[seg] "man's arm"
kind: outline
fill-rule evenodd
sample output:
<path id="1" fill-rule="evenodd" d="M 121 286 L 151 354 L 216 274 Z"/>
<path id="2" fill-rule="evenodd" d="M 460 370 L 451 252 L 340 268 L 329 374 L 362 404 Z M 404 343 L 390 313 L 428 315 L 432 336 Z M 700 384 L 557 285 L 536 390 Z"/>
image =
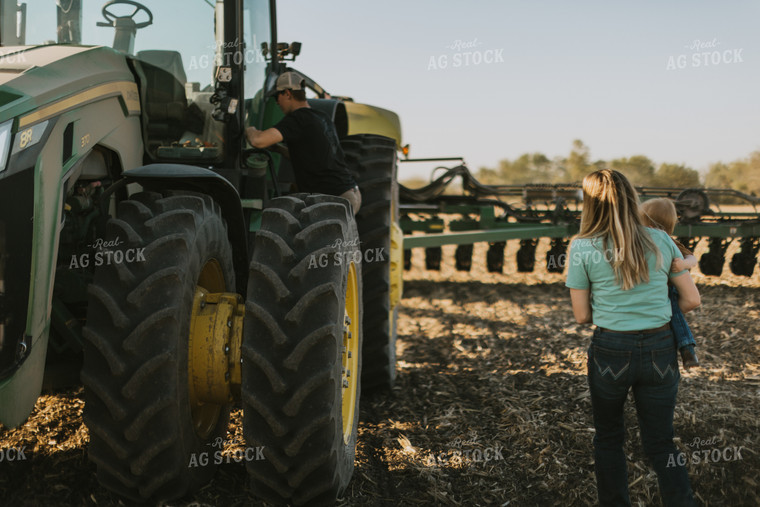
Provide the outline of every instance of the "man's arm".
<path id="1" fill-rule="evenodd" d="M 580 324 L 591 323 L 592 321 L 592 311 L 589 296 L 589 289 L 574 289 L 570 289 L 571 300 L 573 312 L 577 322 Z"/>
<path id="2" fill-rule="evenodd" d="M 262 131 L 257 129 L 254 127 L 248 127 L 246 130 L 246 137 L 251 145 L 256 148 L 266 148 L 275 144 L 282 142 L 284 139 L 280 131 L 275 128 L 270 128 Z"/>

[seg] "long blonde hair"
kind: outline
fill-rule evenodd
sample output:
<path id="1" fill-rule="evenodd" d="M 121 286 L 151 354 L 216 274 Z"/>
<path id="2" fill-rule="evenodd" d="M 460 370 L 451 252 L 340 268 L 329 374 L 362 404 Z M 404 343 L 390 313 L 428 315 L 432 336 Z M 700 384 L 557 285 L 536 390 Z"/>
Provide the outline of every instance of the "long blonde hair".
<path id="1" fill-rule="evenodd" d="M 639 201 L 637 193 L 626 177 L 618 171 L 604 169 L 588 174 L 583 181 L 583 206 L 580 230 L 577 238 L 602 238 L 605 250 L 609 248 L 610 240 L 614 249 L 611 264 L 618 284 L 625 290 L 632 289 L 636 284 L 649 281 L 649 269 L 645 254 L 650 251 L 656 254 L 658 270 L 662 263 L 662 258 L 659 250 L 641 222 L 639 214 Z"/>

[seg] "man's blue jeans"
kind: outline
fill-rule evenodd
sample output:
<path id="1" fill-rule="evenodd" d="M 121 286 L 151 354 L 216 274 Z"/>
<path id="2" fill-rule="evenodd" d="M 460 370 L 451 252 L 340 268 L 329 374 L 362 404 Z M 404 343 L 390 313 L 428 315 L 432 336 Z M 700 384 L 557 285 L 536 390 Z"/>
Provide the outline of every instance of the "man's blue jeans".
<path id="1" fill-rule="evenodd" d="M 679 452 L 673 443 L 673 416 L 680 376 L 674 340 L 670 330 L 646 334 L 631 334 L 604 332 L 596 328 L 588 353 L 588 376 L 595 429 L 594 446 L 595 469 L 599 501 L 602 506 L 630 506 L 626 459 L 623 448 L 625 434 L 624 425 L 624 406 L 629 389 L 633 390 L 643 449 L 657 474 L 661 496 L 666 506 L 691 506 L 695 504 L 686 468 L 678 465 L 677 457 Z"/>

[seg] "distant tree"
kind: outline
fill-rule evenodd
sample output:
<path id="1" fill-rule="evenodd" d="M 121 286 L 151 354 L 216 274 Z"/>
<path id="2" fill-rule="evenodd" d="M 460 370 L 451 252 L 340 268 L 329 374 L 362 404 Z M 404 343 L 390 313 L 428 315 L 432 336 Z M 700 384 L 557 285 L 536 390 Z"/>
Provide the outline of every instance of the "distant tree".
<path id="1" fill-rule="evenodd" d="M 750 155 L 746 160 L 746 169 L 748 176 L 747 180 L 749 193 L 760 196 L 760 150 L 752 153 Z"/>
<path id="2" fill-rule="evenodd" d="M 708 172 L 705 178 L 705 186 L 713 188 L 731 188 L 734 186 L 733 181 L 733 176 L 731 173 L 731 167 L 727 164 L 722 162 L 718 162 L 710 165 Z"/>
<path id="3" fill-rule="evenodd" d="M 692 188 L 701 186 L 699 172 L 682 164 L 662 163 L 656 169 L 652 160 L 643 155 L 619 158 L 609 161 L 602 160 L 590 161 L 590 150 L 581 140 L 575 139 L 572 144 L 571 152 L 566 158 L 558 157 L 551 159 L 540 152 L 523 154 L 515 160 L 501 159 L 496 168 L 481 167 L 476 175 L 477 180 L 485 184 L 573 183 L 579 183 L 590 172 L 606 168 L 617 170 L 623 173 L 637 186 L 658 186 Z M 760 151 L 755 151 L 746 158 L 727 163 L 718 162 L 711 165 L 705 179 L 705 186 L 715 188 L 732 188 L 749 194 L 760 195 Z"/>
<path id="4" fill-rule="evenodd" d="M 706 186 L 716 188 L 731 188 L 743 192 L 756 195 L 760 195 L 760 151 L 755 151 L 747 158 L 734 161 L 728 164 L 722 163 L 716 163 L 711 165 L 708 173 L 705 178 Z"/>
<path id="5" fill-rule="evenodd" d="M 534 182 L 539 183 L 550 183 L 554 181 L 557 175 L 557 170 L 555 165 L 552 160 L 551 160 L 543 154 L 539 153 L 534 153 L 532 157 L 533 175 Z"/>
<path id="6" fill-rule="evenodd" d="M 503 159 L 498 162 L 498 166 L 495 168 L 481 167 L 474 177 L 483 184 L 507 184 L 511 183 L 510 178 L 512 163 L 509 159 Z"/>
<path id="7" fill-rule="evenodd" d="M 408 188 L 414 189 L 423 187 L 431 182 L 419 177 L 411 177 L 400 181 L 401 184 Z"/>
<path id="8" fill-rule="evenodd" d="M 740 191 L 756 195 L 760 193 L 760 151 L 756 151 L 747 158 L 735 161 L 730 164 L 730 173 L 733 177 L 733 188 Z"/>
<path id="9" fill-rule="evenodd" d="M 727 163 L 718 162 L 711 165 L 705 179 L 705 186 L 712 188 L 727 188 L 736 190 L 756 196 L 760 194 L 760 151 L 755 151 L 746 158 Z M 742 203 L 747 201 L 731 199 L 722 199 L 722 202 L 729 203 Z"/>
<path id="10" fill-rule="evenodd" d="M 515 184 L 548 183 L 555 181 L 557 174 L 557 168 L 555 162 L 551 160 L 543 154 L 539 153 L 524 154 L 513 161 L 506 159 L 500 160 L 498 169 L 493 169 L 484 167 L 480 169 L 476 175 L 476 179 L 483 183 L 490 184 Z"/>
<path id="11" fill-rule="evenodd" d="M 533 170 L 532 155 L 528 154 L 524 154 L 506 166 L 502 166 L 502 175 L 506 181 L 512 184 L 520 184 L 531 183 Z"/>
<path id="12" fill-rule="evenodd" d="M 506 183 L 502 180 L 501 175 L 499 170 L 485 167 L 481 167 L 476 174 L 475 177 L 480 183 L 491 185 L 497 184 L 501 184 Z M 500 165 L 503 161 L 500 161 Z"/>
<path id="13" fill-rule="evenodd" d="M 512 177 L 510 179 L 515 183 L 519 184 L 542 183 L 550 183 L 553 179 L 551 159 L 540 153 L 534 153 L 532 154 L 525 154 L 519 157 L 513 164 L 511 168 Z"/>
<path id="14" fill-rule="evenodd" d="M 635 155 L 628 158 L 621 158 L 610 161 L 609 167 L 622 173 L 636 186 L 645 186 L 653 184 L 655 169 L 651 160 L 645 156 L 641 155 Z"/>
<path id="15" fill-rule="evenodd" d="M 589 148 L 580 140 L 577 139 L 573 141 L 573 147 L 569 156 L 564 162 L 564 174 L 566 182 L 581 182 L 586 175 L 596 169 L 589 162 L 590 157 Z"/>
<path id="16" fill-rule="evenodd" d="M 700 186 L 700 181 L 699 174 L 696 170 L 689 168 L 682 164 L 676 164 L 662 163 L 655 173 L 651 183 L 655 186 L 666 187 L 673 187 L 692 188 Z"/>

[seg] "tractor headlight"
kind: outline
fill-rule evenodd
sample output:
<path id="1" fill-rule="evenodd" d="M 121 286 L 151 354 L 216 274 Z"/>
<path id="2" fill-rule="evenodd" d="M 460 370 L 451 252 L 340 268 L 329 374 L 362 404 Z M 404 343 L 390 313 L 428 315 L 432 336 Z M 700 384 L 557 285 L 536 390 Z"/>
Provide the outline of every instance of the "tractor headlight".
<path id="1" fill-rule="evenodd" d="M 6 169 L 12 136 L 11 131 L 14 120 L 10 120 L 0 125 L 0 173 Z"/>

